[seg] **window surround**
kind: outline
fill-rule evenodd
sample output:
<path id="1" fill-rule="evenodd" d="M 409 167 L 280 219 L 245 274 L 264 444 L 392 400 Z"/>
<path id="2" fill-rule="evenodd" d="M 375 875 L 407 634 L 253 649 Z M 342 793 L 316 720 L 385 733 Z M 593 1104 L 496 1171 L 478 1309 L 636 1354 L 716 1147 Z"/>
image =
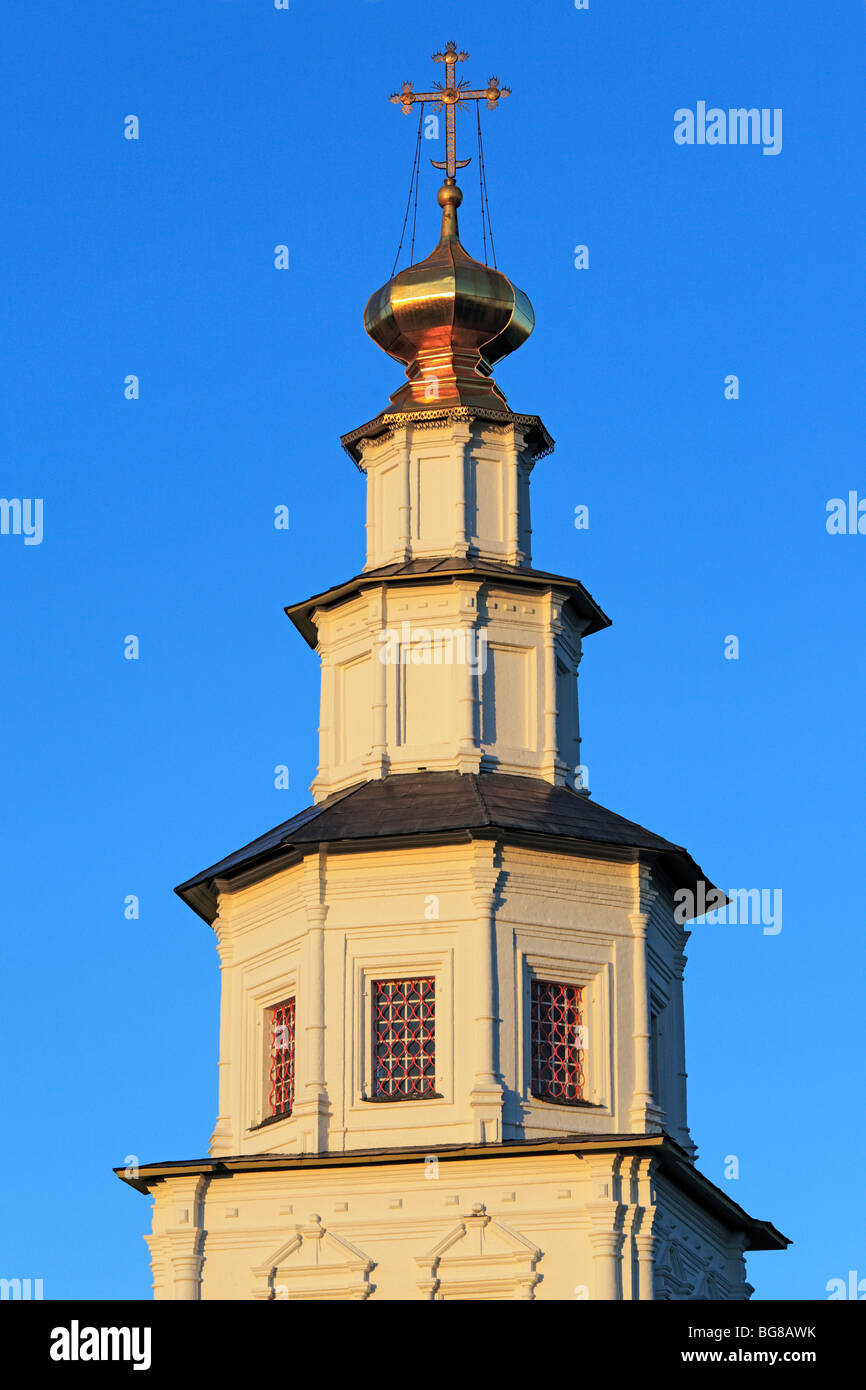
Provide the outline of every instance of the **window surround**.
<path id="1" fill-rule="evenodd" d="M 249 977 L 242 978 L 239 984 L 244 1002 L 244 1029 L 245 1055 L 242 1069 L 244 1133 L 252 1133 L 264 1126 L 291 1125 L 295 1122 L 295 1109 L 302 1091 L 305 1059 L 304 1054 L 304 1020 L 302 992 L 300 988 L 299 951 L 293 950 L 290 958 L 293 964 L 286 970 L 286 957 L 282 952 L 279 962 L 280 971 L 251 986 Z M 269 1112 L 270 1080 L 270 1009 L 290 999 L 295 998 L 295 1092 L 292 1114 L 271 1116 Z"/>
<path id="2" fill-rule="evenodd" d="M 518 1011 L 519 1089 L 524 1104 L 546 1113 L 555 1112 L 567 1113 L 577 1109 L 591 1109 L 613 1114 L 613 1072 L 611 1056 L 611 965 L 607 962 L 589 962 L 551 956 L 534 951 L 520 951 L 518 959 L 520 974 L 520 1007 Z M 581 987 L 583 1025 L 587 1034 L 584 1052 L 584 1100 L 554 1100 L 536 1095 L 532 1089 L 531 983 L 533 979 Z"/>
<path id="3" fill-rule="evenodd" d="M 346 1008 L 345 1045 L 348 1090 L 351 1097 L 349 1110 L 373 1105 L 391 1107 L 402 1105 L 415 1107 L 430 1103 L 454 1102 L 453 1061 L 453 952 L 451 948 L 437 950 L 354 956 L 347 980 L 349 995 Z M 374 1037 L 373 1014 L 373 985 L 378 981 L 417 978 L 433 978 L 436 1002 L 434 1094 L 394 1099 L 374 1096 L 373 1059 Z"/>
<path id="4" fill-rule="evenodd" d="M 654 983 L 650 989 L 650 1081 L 654 1104 L 659 1111 L 666 1112 L 673 1094 L 672 1051 L 669 1041 L 669 1032 L 672 1020 L 668 1010 L 669 998 L 656 989 Z"/>

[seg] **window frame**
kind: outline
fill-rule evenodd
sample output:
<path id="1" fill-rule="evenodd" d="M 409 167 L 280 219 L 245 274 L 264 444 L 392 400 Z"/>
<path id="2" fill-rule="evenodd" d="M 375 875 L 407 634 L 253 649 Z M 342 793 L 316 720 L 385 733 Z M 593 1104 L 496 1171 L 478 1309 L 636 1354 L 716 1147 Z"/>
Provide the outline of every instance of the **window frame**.
<path id="1" fill-rule="evenodd" d="M 370 1042 L 370 1058 L 369 1062 L 370 1092 L 367 1098 L 370 1102 L 381 1104 L 395 1104 L 442 1099 L 442 1095 L 438 1088 L 438 1060 L 437 1049 L 438 1039 L 437 994 L 435 973 L 414 974 L 400 973 L 387 976 L 374 976 L 369 980 Z M 432 985 L 433 1007 L 432 1050 L 433 1070 L 432 1089 L 419 1094 L 377 1094 L 377 1076 L 378 1068 L 377 1051 L 379 1040 L 375 1011 L 377 1007 L 376 994 L 379 986 L 388 984 L 401 985 L 414 984 L 424 982 Z"/>
<path id="2" fill-rule="evenodd" d="M 298 1014 L 297 991 L 266 1007 L 265 1012 L 264 1035 L 267 1045 L 265 1056 L 265 1108 L 268 1109 L 272 1103 L 273 1081 L 271 1076 L 273 1051 L 273 1016 L 277 1010 L 292 1006 L 291 1019 L 291 1101 L 288 1110 L 272 1111 L 264 1115 L 262 1123 L 274 1123 L 280 1120 L 292 1119 L 297 1099 L 297 1069 L 298 1057 L 297 1046 L 298 1030 L 297 1026 Z"/>
<path id="3" fill-rule="evenodd" d="M 590 960 L 551 955 L 527 945 L 520 950 L 517 964 L 520 971 L 522 1006 L 519 1011 L 517 1045 L 520 1064 L 519 1089 L 524 1105 L 552 1118 L 558 1111 L 563 1120 L 576 1109 L 591 1109 L 600 1114 L 613 1115 L 615 1077 L 612 1048 L 613 1028 L 612 1006 L 613 996 L 613 962 L 609 959 Z M 584 1100 L 564 1101 L 537 1096 L 532 1089 L 532 1010 L 531 999 L 533 978 L 580 987 L 583 991 L 583 1024 L 587 1031 L 584 1066 L 585 1075 Z"/>
<path id="4" fill-rule="evenodd" d="M 649 992 L 650 1020 L 649 1061 L 651 1091 L 654 1106 L 667 1118 L 676 1104 L 676 1077 L 674 1068 L 675 1022 L 670 1005 L 672 1000 L 653 979 Z"/>
<path id="5" fill-rule="evenodd" d="M 529 978 L 529 1026 L 530 1060 L 529 1088 L 532 1098 L 545 1104 L 582 1107 L 591 1104 L 586 1093 L 589 1089 L 589 1052 L 586 1021 L 587 1001 L 585 987 L 572 981 L 546 978 L 534 971 Z M 580 1043 L 575 1050 L 580 1053 L 579 1074 L 583 1079 L 581 1085 L 582 1095 L 571 1097 L 553 1096 L 536 1088 L 536 1035 L 534 1014 L 535 1008 L 534 994 L 543 986 L 578 991 L 579 1027 L 583 1035 Z"/>
<path id="6" fill-rule="evenodd" d="M 345 1072 L 349 1113 L 359 1115 L 371 1106 L 392 1107 L 454 1104 L 454 949 L 447 947 L 396 953 L 386 951 L 352 952 L 351 966 L 346 976 L 346 1015 L 344 1028 Z M 372 990 L 375 980 L 433 977 L 435 985 L 436 1009 L 435 1057 L 436 1093 L 395 1102 L 374 1098 Z"/>
<path id="7" fill-rule="evenodd" d="M 243 1041 L 240 1074 L 237 1081 L 245 1135 L 252 1134 L 264 1125 L 284 1125 L 288 1128 L 296 1122 L 296 1110 L 302 1090 L 301 1078 L 305 1075 L 306 1063 L 303 992 L 301 987 L 300 940 L 290 942 L 278 961 L 258 962 L 236 976 L 232 1007 L 240 1008 Z M 270 1067 L 269 1009 L 291 998 L 295 998 L 295 1099 L 291 1115 L 269 1115 Z"/>

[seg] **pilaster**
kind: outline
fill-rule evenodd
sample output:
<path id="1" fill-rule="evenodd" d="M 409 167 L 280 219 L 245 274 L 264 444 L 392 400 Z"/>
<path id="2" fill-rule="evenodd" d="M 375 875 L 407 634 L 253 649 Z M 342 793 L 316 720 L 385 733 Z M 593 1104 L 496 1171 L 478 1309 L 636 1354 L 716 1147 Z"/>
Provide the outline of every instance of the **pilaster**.
<path id="1" fill-rule="evenodd" d="M 297 1089 L 292 1114 L 302 1135 L 302 1152 L 318 1153 L 328 1148 L 328 1129 L 331 1112 L 325 1075 L 325 922 L 328 910 L 325 900 L 327 881 L 327 848 L 323 846 L 305 859 L 303 891 L 307 928 L 304 944 L 304 989 L 299 992 L 300 1020 L 303 1031 L 303 1051 L 296 1060 L 296 1070 L 304 1079 L 302 1092 Z"/>
<path id="2" fill-rule="evenodd" d="M 567 779 L 566 765 L 560 756 L 557 693 L 557 639 L 562 630 L 561 613 L 561 601 L 551 594 L 549 600 L 549 617 L 543 637 L 542 673 L 543 725 L 543 743 L 541 775 L 556 785 L 564 785 Z"/>
<path id="3" fill-rule="evenodd" d="M 204 1256 L 205 1225 L 204 1220 L 204 1203 L 211 1177 L 193 1174 L 188 1177 L 173 1178 L 157 1196 L 154 1208 L 154 1230 L 149 1242 L 154 1260 L 155 1288 L 157 1280 L 157 1258 L 159 1262 L 159 1274 L 163 1281 L 162 1297 L 178 1301 L 198 1301 L 201 1297 L 201 1279 Z"/>
<path id="4" fill-rule="evenodd" d="M 464 636 L 463 649 L 466 659 L 456 665 L 455 672 L 458 685 L 458 740 L 456 770 L 464 774 L 478 773 L 481 762 L 481 753 L 479 733 L 480 716 L 479 707 L 481 671 L 479 663 L 470 659 L 470 654 L 478 651 L 478 629 L 477 586 L 464 586 L 460 585 L 459 620 Z"/>
<path id="5" fill-rule="evenodd" d="M 655 1296 L 655 1267 L 659 1246 L 658 1232 L 656 1227 L 657 1209 L 654 1177 L 655 1159 L 637 1159 L 635 1163 L 635 1178 L 637 1199 L 633 1237 L 637 1256 L 638 1272 L 637 1298 L 641 1301 L 653 1301 Z"/>
<path id="6" fill-rule="evenodd" d="M 370 648 L 372 655 L 372 706 L 371 710 L 372 738 L 370 752 L 364 761 L 370 777 L 385 778 L 389 769 L 387 726 L 387 689 L 388 669 L 380 636 L 388 627 L 386 590 L 383 586 L 368 595 Z"/>
<path id="7" fill-rule="evenodd" d="M 397 560 L 409 561 L 412 553 L 410 453 L 409 442 L 409 430 L 399 431 L 400 456 L 398 465 L 400 497 L 397 545 Z M 381 490 L 379 490 L 379 504 L 383 509 L 383 513 L 379 520 L 378 535 L 382 536 L 385 531 L 388 519 L 384 512 Z"/>
<path id="8" fill-rule="evenodd" d="M 591 1249 L 593 1264 L 593 1285 L 592 1296 L 594 1300 L 617 1301 L 623 1298 L 622 1255 L 624 1241 L 623 1224 L 628 1208 L 627 1203 L 618 1199 L 619 1176 L 618 1171 L 620 1156 L 608 1157 L 600 1156 L 588 1160 L 592 1176 L 592 1196 L 584 1208 L 590 1224 L 587 1236 Z"/>
<path id="9" fill-rule="evenodd" d="M 319 760 L 317 774 L 311 786 L 315 802 L 328 797 L 330 789 L 324 779 L 330 777 L 336 764 L 334 690 L 334 672 L 330 654 L 320 642 L 317 651 L 321 661 L 319 738 Z M 318 609 L 314 615 L 317 625 L 320 617 Z"/>
<path id="10" fill-rule="evenodd" d="M 501 1143 L 504 1099 L 504 1083 L 500 1068 L 500 1058 L 498 969 L 495 924 L 497 898 L 502 876 L 498 863 L 498 846 L 493 842 L 480 842 L 475 846 L 471 896 L 475 914 L 472 942 L 472 958 L 470 970 L 475 1009 L 475 1074 L 470 1097 L 474 1142 Z"/>
<path id="11" fill-rule="evenodd" d="M 507 438 L 503 440 L 503 457 L 506 474 L 505 503 L 506 537 L 507 548 L 505 558 L 511 565 L 518 565 L 523 562 L 520 546 L 520 522 L 519 461 L 516 436 L 513 430 Z"/>
<path id="12" fill-rule="evenodd" d="M 209 1151 L 213 1158 L 228 1155 L 234 1152 L 231 1091 L 232 1085 L 232 1031 L 235 1012 L 233 958 L 233 937 L 230 924 L 231 902 L 221 893 L 225 886 L 217 882 L 220 893 L 220 908 L 212 924 L 220 963 L 220 1006 L 218 1084 L 218 1114 L 209 1145 Z"/>
<path id="13" fill-rule="evenodd" d="M 684 1005 L 683 992 L 684 972 L 688 958 L 681 952 L 677 952 L 672 959 L 673 975 L 672 1003 L 677 1050 L 677 1069 L 675 1079 L 677 1094 L 677 1111 L 679 1122 L 674 1136 L 694 1161 L 697 1156 L 697 1148 L 693 1141 L 688 1127 L 687 1096 L 687 1078 L 685 1044 Z M 683 945 L 688 939 L 690 932 L 683 932 Z"/>
<path id="14" fill-rule="evenodd" d="M 644 865 L 638 863 L 635 867 L 636 879 L 636 910 L 630 914 L 629 919 L 633 934 L 633 989 L 634 1003 L 633 1030 L 634 1084 L 630 1117 L 631 1129 L 636 1132 L 656 1133 L 661 1131 L 663 1116 L 652 1093 L 650 1063 L 651 1032 L 647 956 L 647 933 L 651 908 L 658 891 L 653 885 L 650 870 Z"/>

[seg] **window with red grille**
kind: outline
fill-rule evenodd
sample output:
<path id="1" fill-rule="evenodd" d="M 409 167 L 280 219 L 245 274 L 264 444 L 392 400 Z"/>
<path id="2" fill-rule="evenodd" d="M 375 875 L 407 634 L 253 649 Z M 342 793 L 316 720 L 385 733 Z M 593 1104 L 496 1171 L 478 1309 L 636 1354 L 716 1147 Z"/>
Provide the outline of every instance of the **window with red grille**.
<path id="1" fill-rule="evenodd" d="M 435 1094 L 435 981 L 431 978 L 374 981 L 373 986 L 373 1095 L 374 1099 L 395 1100 L 418 1098 Z"/>
<path id="2" fill-rule="evenodd" d="M 291 1114 L 294 1098 L 295 1070 L 295 1001 L 293 997 L 269 1010 L 270 1046 L 269 1091 L 269 1115 L 274 1116 L 287 1116 Z"/>
<path id="3" fill-rule="evenodd" d="M 533 978 L 531 996 L 532 1093 L 539 1098 L 560 1103 L 584 1100 L 584 1046 L 581 987 Z"/>

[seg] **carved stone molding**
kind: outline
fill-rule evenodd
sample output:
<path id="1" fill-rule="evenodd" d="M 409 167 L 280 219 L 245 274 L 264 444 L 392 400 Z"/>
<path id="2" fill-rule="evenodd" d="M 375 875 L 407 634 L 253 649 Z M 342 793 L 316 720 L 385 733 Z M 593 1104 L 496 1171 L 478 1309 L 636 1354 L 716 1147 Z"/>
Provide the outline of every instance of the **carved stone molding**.
<path id="1" fill-rule="evenodd" d="M 535 1269 L 542 1256 L 542 1251 L 521 1233 L 489 1216 L 484 1206 L 480 1204 L 428 1252 L 416 1258 L 419 1275 L 417 1285 L 423 1298 L 435 1301 L 450 1299 L 483 1300 L 533 1300 L 535 1287 L 542 1276 Z"/>
<path id="2" fill-rule="evenodd" d="M 305 1225 L 296 1226 L 294 1234 L 263 1264 L 252 1271 L 253 1279 L 252 1299 L 263 1301 L 332 1300 L 337 1299 L 365 1301 L 373 1290 L 369 1276 L 376 1262 L 361 1250 L 325 1227 L 320 1216 L 313 1212 Z"/>

